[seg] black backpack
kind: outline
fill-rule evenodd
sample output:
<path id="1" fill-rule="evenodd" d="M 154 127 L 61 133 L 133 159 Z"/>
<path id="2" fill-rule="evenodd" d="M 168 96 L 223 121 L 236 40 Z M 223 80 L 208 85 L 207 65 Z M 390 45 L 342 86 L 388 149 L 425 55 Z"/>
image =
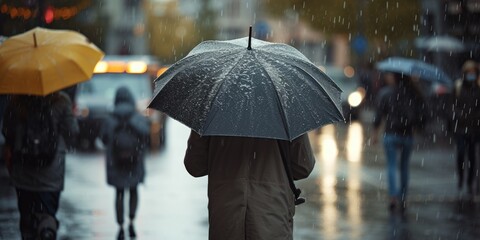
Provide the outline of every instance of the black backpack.
<path id="1" fill-rule="evenodd" d="M 118 123 L 114 130 L 112 140 L 112 153 L 114 164 L 121 167 L 129 167 L 135 165 L 139 161 L 140 157 L 140 150 L 143 144 L 139 135 L 135 129 L 131 125 L 128 118 L 118 118 Z"/>
<path id="2" fill-rule="evenodd" d="M 20 123 L 17 128 L 16 138 L 14 146 L 13 153 L 20 161 L 23 166 L 31 168 L 42 168 L 50 165 L 53 161 L 57 152 L 57 148 L 59 137 L 58 130 L 53 119 L 51 107 L 47 104 L 38 104 L 27 113 L 24 119 L 19 119 Z"/>

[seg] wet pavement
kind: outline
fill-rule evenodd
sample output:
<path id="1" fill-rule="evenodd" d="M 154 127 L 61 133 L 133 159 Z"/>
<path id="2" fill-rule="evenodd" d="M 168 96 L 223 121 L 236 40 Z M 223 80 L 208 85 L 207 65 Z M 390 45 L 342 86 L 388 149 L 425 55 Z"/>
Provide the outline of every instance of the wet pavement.
<path id="1" fill-rule="evenodd" d="M 311 133 L 312 144 L 317 158 L 317 164 L 311 176 L 307 179 L 299 181 L 298 185 L 307 199 L 306 203 L 296 208 L 294 231 L 294 239 L 480 239 L 480 202 L 478 198 L 460 198 L 456 188 L 457 177 L 455 172 L 454 148 L 449 138 L 440 136 L 417 139 L 416 148 L 411 159 L 410 186 L 406 214 L 388 212 L 387 206 L 385 161 L 381 145 L 370 146 L 368 140 L 368 124 L 353 123 L 348 125 L 330 125 L 315 133 Z M 138 239 L 208 239 L 207 178 L 193 178 L 184 170 L 183 157 L 189 130 L 171 119 L 168 123 L 166 150 L 148 155 L 146 181 L 139 189 L 139 206 L 136 224 Z M 68 154 L 65 189 L 62 194 L 58 216 L 60 220 L 59 239 L 115 239 L 117 229 L 114 212 L 114 189 L 106 184 L 104 157 L 101 152 Z M 9 186 L 4 167 L 0 165 L 0 239 L 19 239 L 18 226 L 18 216 L 13 188 Z"/>

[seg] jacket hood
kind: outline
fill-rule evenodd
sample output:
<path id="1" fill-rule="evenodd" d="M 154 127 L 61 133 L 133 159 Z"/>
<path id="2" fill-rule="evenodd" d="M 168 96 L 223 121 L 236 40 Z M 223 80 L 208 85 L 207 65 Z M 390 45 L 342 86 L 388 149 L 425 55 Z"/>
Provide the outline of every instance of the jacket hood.
<path id="1" fill-rule="evenodd" d="M 133 95 L 130 90 L 126 87 L 122 86 L 123 87 L 118 88 L 116 93 L 115 100 L 115 106 L 119 105 L 117 104 L 125 103 L 135 105 L 135 101 Z"/>
<path id="2" fill-rule="evenodd" d="M 121 117 L 124 116 L 129 116 L 133 114 L 136 108 L 134 107 L 136 106 L 135 101 L 133 95 L 130 90 L 126 87 L 120 87 L 117 91 L 116 93 L 115 100 L 114 114 Z"/>

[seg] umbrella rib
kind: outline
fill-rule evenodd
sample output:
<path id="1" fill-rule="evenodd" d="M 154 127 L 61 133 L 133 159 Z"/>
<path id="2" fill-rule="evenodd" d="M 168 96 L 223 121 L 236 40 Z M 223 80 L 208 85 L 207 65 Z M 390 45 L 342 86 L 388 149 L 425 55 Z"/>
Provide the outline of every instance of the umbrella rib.
<path id="1" fill-rule="evenodd" d="M 334 105 L 336 110 L 343 116 L 342 110 L 338 108 L 338 107 L 332 99 L 332 97 L 328 91 L 326 91 L 324 87 L 310 74 L 298 66 L 296 65 L 294 65 L 297 69 L 303 72 L 312 79 L 314 80 L 313 83 L 314 81 L 327 96 L 328 94 L 328 100 Z M 341 92 L 342 90 L 337 87 L 335 83 L 335 85 Z M 326 75 L 322 73 L 324 72 L 320 72 L 323 74 L 321 75 Z"/>
<path id="2" fill-rule="evenodd" d="M 303 72 L 307 75 L 312 79 L 314 80 L 314 81 L 320 88 L 328 97 L 328 100 L 334 105 L 336 110 L 343 116 L 342 110 L 338 108 L 338 107 L 332 99 L 332 98 L 328 91 L 326 91 L 324 87 L 316 80 L 316 78 L 311 75 L 311 74 L 304 70 L 295 63 L 297 62 L 292 62 L 291 64 L 296 68 Z M 322 71 L 318 70 L 320 73 L 328 79 L 330 78 L 325 74 Z M 342 91 L 333 81 L 335 87 L 339 90 Z M 264 55 L 267 57 L 268 57 L 268 55 Z M 308 64 L 310 63 L 305 63 Z M 302 62 L 303 64 L 303 61 Z"/>
<path id="3" fill-rule="evenodd" d="M 283 121 L 284 126 L 286 126 L 285 131 L 287 135 L 287 137 L 290 141 L 290 135 L 291 135 L 288 129 L 288 121 L 286 117 L 285 111 L 284 111 L 282 103 L 280 99 L 280 97 L 273 81 L 265 67 L 261 64 L 259 64 L 264 72 L 266 73 L 265 75 L 267 76 L 270 81 L 269 81 L 275 91 L 276 100 L 280 107 L 279 108 L 279 109 L 281 113 L 282 123 Z M 259 60 L 258 59 L 256 55 L 254 55 L 255 59 Z"/>
<path id="4" fill-rule="evenodd" d="M 212 98 L 213 100 L 208 108 L 211 109 L 215 101 L 215 100 L 221 91 L 222 88 L 225 84 L 226 80 L 223 80 L 218 88 L 218 89 L 213 98 Z M 208 128 L 212 121 L 212 117 L 209 117 L 213 114 L 208 114 L 205 121 L 205 122 L 202 133 L 204 130 Z M 243 57 L 238 58 L 238 59 L 235 64 L 232 64 L 232 66 L 230 70 L 224 75 L 227 75 L 235 69 L 235 68 L 238 64 L 238 63 L 242 58 Z M 236 54 L 243 53 L 241 52 L 240 52 Z"/>
<path id="5" fill-rule="evenodd" d="M 201 53 L 194 54 L 192 55 L 188 55 L 184 58 L 178 61 L 168 68 L 167 71 L 160 76 L 154 80 L 156 86 L 155 87 L 155 93 L 153 99 L 157 95 L 158 95 L 162 88 L 169 84 L 171 79 L 177 74 L 186 70 L 188 71 L 191 66 L 194 65 L 198 65 L 198 63 L 206 59 L 202 58 L 203 54 L 209 54 L 212 52 L 203 52 Z M 232 54 L 229 52 L 218 56 L 221 57 Z M 176 72 L 173 75 L 169 74 L 171 72 Z M 199 58 L 198 60 L 196 59 L 190 60 L 193 58 Z M 172 76 L 169 78 L 167 77 Z M 189 61 L 191 62 L 186 62 Z"/>

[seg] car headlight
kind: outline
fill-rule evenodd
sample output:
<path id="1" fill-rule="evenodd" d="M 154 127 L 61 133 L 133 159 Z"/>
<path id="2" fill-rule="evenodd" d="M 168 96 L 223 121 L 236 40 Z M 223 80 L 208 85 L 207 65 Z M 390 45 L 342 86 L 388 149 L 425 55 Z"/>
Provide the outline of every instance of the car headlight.
<path id="1" fill-rule="evenodd" d="M 353 91 L 355 92 L 350 93 L 347 100 L 349 105 L 352 107 L 358 107 L 361 103 L 363 99 L 363 95 L 362 93 L 358 91 Z"/>

